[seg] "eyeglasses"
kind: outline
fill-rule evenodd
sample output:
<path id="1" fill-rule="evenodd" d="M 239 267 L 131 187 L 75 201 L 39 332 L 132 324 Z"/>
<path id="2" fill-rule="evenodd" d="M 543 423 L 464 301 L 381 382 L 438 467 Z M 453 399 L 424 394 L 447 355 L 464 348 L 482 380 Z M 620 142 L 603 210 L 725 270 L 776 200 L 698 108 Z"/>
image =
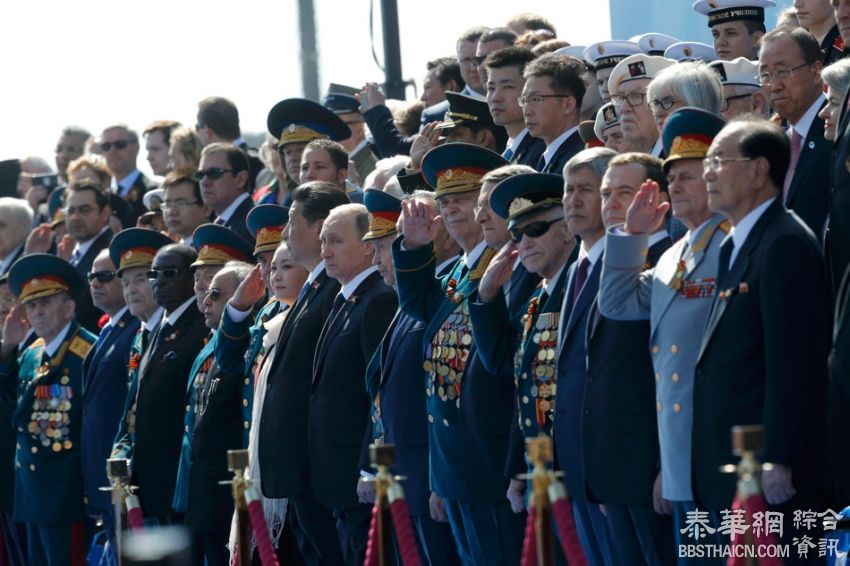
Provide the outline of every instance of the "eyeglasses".
<path id="1" fill-rule="evenodd" d="M 681 101 L 681 100 L 671 96 L 667 96 L 660 99 L 654 99 L 649 101 L 648 105 L 651 111 L 655 112 L 659 107 L 666 111 L 671 109 L 673 105 Z"/>
<path id="2" fill-rule="evenodd" d="M 773 84 L 777 81 L 784 81 L 791 77 L 796 70 L 811 65 L 811 63 L 804 63 L 791 68 L 781 68 L 777 69 L 772 72 L 766 72 L 760 73 L 757 77 L 758 81 L 761 86 L 767 86 Z"/>
<path id="3" fill-rule="evenodd" d="M 200 201 L 188 201 L 183 199 L 179 199 L 174 201 L 161 201 L 160 208 L 165 211 L 172 209 L 184 209 L 191 205 L 201 205 Z"/>
<path id="4" fill-rule="evenodd" d="M 722 112 L 728 110 L 729 106 L 729 101 L 746 98 L 752 97 L 754 93 L 744 94 L 736 95 L 725 97 L 721 104 L 720 111 Z"/>
<path id="5" fill-rule="evenodd" d="M 123 150 L 127 148 L 130 143 L 130 140 L 119 140 L 112 142 L 101 142 L 100 147 L 103 152 L 107 152 L 111 150 L 113 146 L 118 150 Z"/>
<path id="6" fill-rule="evenodd" d="M 151 280 L 156 279 L 160 276 L 167 279 L 173 278 L 177 276 L 183 269 L 173 268 L 165 268 L 161 269 L 151 269 L 146 272 L 147 277 Z"/>
<path id="7" fill-rule="evenodd" d="M 216 302 L 224 294 L 221 290 L 213 288 L 208 290 L 204 295 L 205 299 L 209 298 L 212 302 Z"/>
<path id="8" fill-rule="evenodd" d="M 629 106 L 633 108 L 642 105 L 646 98 L 646 92 L 636 92 L 624 95 L 616 94 L 611 94 L 611 100 L 614 105 L 621 108 L 626 101 Z"/>
<path id="9" fill-rule="evenodd" d="M 522 228 L 511 228 L 510 232 L 513 242 L 520 243 L 524 235 L 532 238 L 537 238 L 547 233 L 553 224 L 564 221 L 562 217 L 549 221 L 539 221 L 530 223 Z"/>
<path id="10" fill-rule="evenodd" d="M 216 167 L 212 167 L 206 170 L 200 170 L 196 171 L 193 175 L 194 179 L 199 182 L 203 180 L 206 176 L 212 180 L 216 180 L 222 177 L 226 173 L 236 174 L 236 170 L 232 169 L 224 169 Z"/>
<path id="11" fill-rule="evenodd" d="M 546 98 L 563 98 L 570 97 L 573 95 L 561 94 L 551 94 L 547 95 L 540 95 L 522 96 L 518 97 L 518 104 L 522 107 L 540 106 Z"/>
<path id="12" fill-rule="evenodd" d="M 112 271 L 99 271 L 97 272 L 90 272 L 86 274 L 87 282 L 92 283 L 95 279 L 99 282 L 104 284 L 108 283 L 112 281 L 116 278 L 116 272 Z"/>
<path id="13" fill-rule="evenodd" d="M 702 162 L 704 169 L 710 171 L 716 171 L 720 169 L 725 162 L 739 162 L 750 161 L 754 158 L 746 157 L 735 157 L 723 158 L 716 156 L 703 158 Z"/>
<path id="14" fill-rule="evenodd" d="M 96 208 L 90 205 L 84 205 L 77 207 L 69 207 L 65 208 L 65 213 L 66 217 L 70 217 L 77 213 L 81 215 L 85 216 L 91 213 Z"/>

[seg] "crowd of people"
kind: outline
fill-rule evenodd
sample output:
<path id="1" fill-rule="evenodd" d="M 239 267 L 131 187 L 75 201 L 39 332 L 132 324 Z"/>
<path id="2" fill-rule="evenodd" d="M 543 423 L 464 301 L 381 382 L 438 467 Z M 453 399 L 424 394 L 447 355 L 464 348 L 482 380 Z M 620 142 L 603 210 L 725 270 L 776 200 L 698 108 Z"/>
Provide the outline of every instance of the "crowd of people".
<path id="1" fill-rule="evenodd" d="M 256 151 L 243 140 L 236 104 L 220 96 L 201 100 L 193 128 L 162 118 L 138 132 L 118 122 L 95 134 L 73 125 L 60 132 L 53 165 L 35 156 L 0 163 L 5 197 L 0 198 L 0 564 L 64 565 L 102 559 L 115 564 L 119 537 L 106 460 L 127 459 L 146 530 L 182 524 L 190 535 L 192 564 L 229 565 L 238 539 L 226 452 L 244 448 L 280 564 L 363 564 L 376 490 L 369 446 L 391 445 L 422 564 L 520 564 L 529 509 L 531 461 L 525 443 L 548 438 L 569 502 L 566 525 L 551 533 L 556 563 L 603 565 L 723 563 L 737 552 L 778 553 L 785 563 L 825 563 L 839 554 L 834 532 L 850 499 L 850 462 L 841 440 L 850 397 L 850 112 L 850 0 L 796 0 L 773 27 L 763 17 L 772 0 L 698 0 L 693 17 L 708 19 L 713 46 L 654 33 L 584 46 L 570 45 L 542 15 L 522 14 L 497 27 L 472 27 L 456 40 L 456 53 L 427 63 L 420 101 L 387 100 L 378 84 L 332 85 L 321 103 L 290 97 L 269 109 L 265 143 Z M 747 453 L 762 466 L 752 477 L 722 471 Z M 156 181 L 137 168 L 142 143 Z M 400 562 L 397 543 L 384 559 Z"/>

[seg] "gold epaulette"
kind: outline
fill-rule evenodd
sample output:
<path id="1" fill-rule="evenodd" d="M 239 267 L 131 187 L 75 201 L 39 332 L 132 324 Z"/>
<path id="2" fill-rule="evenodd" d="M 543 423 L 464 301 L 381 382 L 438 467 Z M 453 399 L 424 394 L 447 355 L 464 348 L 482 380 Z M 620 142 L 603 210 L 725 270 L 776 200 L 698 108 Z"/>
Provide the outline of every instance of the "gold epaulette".
<path id="1" fill-rule="evenodd" d="M 718 229 L 722 231 L 726 234 L 730 234 L 732 227 L 731 223 L 729 220 L 725 220 L 718 225 Z"/>
<path id="2" fill-rule="evenodd" d="M 81 359 L 84 359 L 92 347 L 93 344 L 87 341 L 83 338 L 77 334 L 71 341 L 67 351 L 69 351 L 77 356 Z"/>
<path id="3" fill-rule="evenodd" d="M 45 340 L 42 338 L 37 338 L 26 350 L 44 347 L 46 344 Z"/>
<path id="4" fill-rule="evenodd" d="M 470 273 L 469 277 L 470 281 L 481 279 L 489 264 L 497 253 L 497 250 L 487 247 L 484 251 L 475 268 Z"/>

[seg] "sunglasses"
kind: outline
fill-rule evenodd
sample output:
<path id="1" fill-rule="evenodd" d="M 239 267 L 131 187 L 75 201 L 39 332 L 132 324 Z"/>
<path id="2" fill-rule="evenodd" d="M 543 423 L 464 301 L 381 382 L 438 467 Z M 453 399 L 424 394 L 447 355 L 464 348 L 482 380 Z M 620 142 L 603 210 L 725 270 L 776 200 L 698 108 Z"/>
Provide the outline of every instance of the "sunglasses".
<path id="1" fill-rule="evenodd" d="M 122 150 L 127 148 L 130 142 L 127 140 L 118 140 L 114 142 L 101 142 L 100 147 L 103 152 L 107 152 L 111 150 L 113 146 L 118 150 Z"/>
<path id="2" fill-rule="evenodd" d="M 116 278 L 116 272 L 112 271 L 100 271 L 96 272 L 91 272 L 86 274 L 86 277 L 89 283 L 92 283 L 95 279 L 99 282 L 104 284 L 108 283 L 112 281 Z"/>
<path id="3" fill-rule="evenodd" d="M 146 272 L 148 279 L 156 279 L 160 276 L 168 279 L 176 277 L 182 270 L 177 268 L 166 268 L 162 269 L 152 269 Z"/>
<path id="4" fill-rule="evenodd" d="M 193 175 L 194 179 L 199 182 L 203 180 L 206 176 L 212 180 L 216 180 L 222 177 L 226 173 L 235 174 L 237 171 L 233 169 L 225 169 L 214 167 L 204 170 L 200 170 L 196 171 Z"/>
<path id="5" fill-rule="evenodd" d="M 209 289 L 203 297 L 208 298 L 213 302 L 217 302 L 222 295 L 222 291 L 218 289 Z"/>
<path id="6" fill-rule="evenodd" d="M 541 221 L 533 222 L 521 228 L 511 228 L 510 232 L 513 242 L 517 243 L 521 242 L 523 236 L 527 236 L 531 238 L 537 238 L 547 233 L 552 225 L 563 221 L 563 218 L 558 218 L 550 221 Z"/>

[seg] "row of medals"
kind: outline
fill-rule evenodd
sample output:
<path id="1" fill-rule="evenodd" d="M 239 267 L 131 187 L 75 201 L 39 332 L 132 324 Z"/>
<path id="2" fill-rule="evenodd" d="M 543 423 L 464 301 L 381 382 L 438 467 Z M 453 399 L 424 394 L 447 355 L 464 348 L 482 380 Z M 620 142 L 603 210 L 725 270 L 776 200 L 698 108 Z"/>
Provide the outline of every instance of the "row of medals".
<path id="1" fill-rule="evenodd" d="M 538 426 L 543 429 L 547 429 L 551 424 L 554 413 L 556 388 L 555 376 L 557 349 L 558 326 L 560 314 L 555 312 L 547 312 L 539 315 L 535 324 L 532 340 L 538 349 L 530 365 L 529 372 L 521 373 L 521 379 L 526 380 L 531 378 L 531 387 L 526 389 L 527 393 L 521 399 L 522 404 L 527 405 L 534 399 L 534 416 Z M 525 428 L 532 427 L 533 422 L 527 411 L 522 411 L 526 414 L 521 417 Z"/>
<path id="2" fill-rule="evenodd" d="M 54 452 L 73 448 L 73 443 L 68 437 L 70 433 L 70 421 L 69 412 L 72 406 L 71 401 L 73 394 L 72 388 L 68 384 L 69 378 L 64 375 L 61 379 L 61 384 L 36 386 L 33 403 L 33 410 L 28 428 L 28 432 L 33 436 L 37 436 L 43 447 L 51 447 Z"/>
<path id="3" fill-rule="evenodd" d="M 449 316 L 439 330 L 430 344 L 426 346 L 423 368 L 432 375 L 426 391 L 429 397 L 435 394 L 443 401 L 455 401 L 458 408 L 462 380 L 472 342 L 472 335 L 467 302 L 463 301 Z"/>

